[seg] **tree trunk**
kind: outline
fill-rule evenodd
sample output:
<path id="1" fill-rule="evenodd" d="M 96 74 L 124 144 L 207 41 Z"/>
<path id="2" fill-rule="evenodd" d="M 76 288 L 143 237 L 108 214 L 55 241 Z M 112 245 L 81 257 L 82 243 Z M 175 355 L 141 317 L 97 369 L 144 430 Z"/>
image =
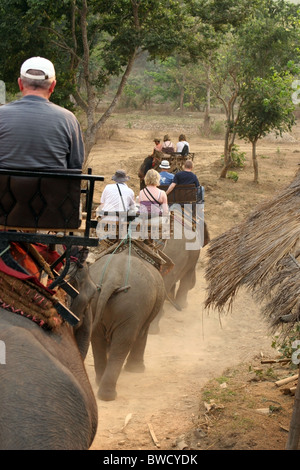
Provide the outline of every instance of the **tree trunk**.
<path id="1" fill-rule="evenodd" d="M 231 165 L 232 164 L 231 155 L 229 144 L 230 138 L 230 129 L 229 125 L 227 125 L 225 134 L 224 149 L 224 165 L 221 171 L 220 178 L 226 178 L 226 176 L 227 172 Z"/>
<path id="2" fill-rule="evenodd" d="M 205 137 L 210 135 L 211 127 L 211 118 L 210 114 L 211 108 L 211 92 L 210 71 L 210 65 L 208 66 L 207 75 L 207 80 L 206 99 L 206 103 L 204 121 L 204 133 Z"/>
<path id="3" fill-rule="evenodd" d="M 257 183 L 258 183 L 258 164 L 257 160 L 256 149 L 257 139 L 253 141 L 252 142 L 252 159 L 254 171 L 254 182 Z"/>
<path id="4" fill-rule="evenodd" d="M 238 120 L 240 107 L 239 105 L 237 115 L 235 118 L 235 105 L 238 94 L 238 89 L 237 87 L 225 107 L 226 117 L 226 129 L 224 147 L 224 166 L 221 171 L 220 178 L 225 178 L 228 170 L 232 164 L 231 152 L 235 141 L 236 133 L 235 129 L 235 125 Z M 224 100 L 222 100 L 223 104 L 224 106 Z"/>
<path id="5" fill-rule="evenodd" d="M 132 69 L 137 53 L 137 47 L 133 50 L 128 62 L 117 91 L 111 103 L 101 117 L 97 121 L 96 114 L 98 101 L 97 101 L 95 88 L 92 83 L 93 79 L 90 69 L 90 52 L 87 26 L 88 4 L 87 0 L 82 0 L 82 7 L 80 11 L 80 20 L 83 51 L 83 57 L 82 62 L 84 82 L 87 96 L 86 100 L 80 95 L 78 82 L 75 81 L 75 89 L 73 95 L 76 102 L 83 110 L 86 115 L 86 129 L 84 133 L 85 155 L 85 159 L 82 171 L 86 171 L 89 164 L 88 160 L 91 149 L 96 143 L 98 131 L 104 124 L 111 115 L 120 99 L 122 93 Z M 140 26 L 138 13 L 140 2 L 135 0 L 131 0 L 134 19 L 134 25 L 137 31 L 140 31 Z M 73 2 L 73 28 L 75 28 L 75 2 Z M 77 48 L 76 38 L 74 29 L 73 33 L 74 47 L 75 52 Z"/>
<path id="6" fill-rule="evenodd" d="M 299 441 L 300 435 L 300 377 L 299 377 L 296 390 L 293 410 L 288 437 L 287 445 L 286 446 L 286 450 L 298 450 Z"/>
<path id="7" fill-rule="evenodd" d="M 87 114 L 87 119 L 88 121 L 87 128 L 84 134 L 85 144 L 85 159 L 84 168 L 88 167 L 88 160 L 90 152 L 96 142 L 98 132 L 108 119 L 111 115 L 117 105 L 132 69 L 136 56 L 136 50 L 132 55 L 128 62 L 126 69 L 123 75 L 117 91 L 110 105 L 102 115 L 98 121 L 91 118 L 92 115 L 95 115 L 96 107 L 96 103 L 92 111 L 91 109 Z"/>
<path id="8" fill-rule="evenodd" d="M 181 113 L 183 113 L 184 107 L 184 100 L 185 88 L 182 86 L 180 90 L 180 109 Z"/>

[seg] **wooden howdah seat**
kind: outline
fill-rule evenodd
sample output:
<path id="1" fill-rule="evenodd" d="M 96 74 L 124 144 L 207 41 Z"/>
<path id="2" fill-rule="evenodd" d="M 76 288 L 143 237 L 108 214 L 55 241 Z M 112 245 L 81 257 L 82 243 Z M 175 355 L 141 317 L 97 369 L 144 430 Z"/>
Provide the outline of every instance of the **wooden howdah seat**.
<path id="1" fill-rule="evenodd" d="M 168 204 L 170 205 L 176 203 L 181 204 L 196 203 L 197 201 L 197 189 L 194 184 L 182 185 L 177 184 L 174 188 L 168 195 Z M 159 189 L 166 191 L 168 189 L 169 185 L 161 185 L 160 184 Z"/>
<path id="2" fill-rule="evenodd" d="M 64 282 L 63 280 L 69 268 L 71 250 L 73 246 L 98 246 L 98 237 L 91 236 L 91 229 L 96 226 L 97 221 L 92 220 L 92 207 L 95 182 L 104 180 L 104 176 L 92 175 L 90 169 L 86 175 L 77 170 L 57 170 L 45 171 L 0 169 L 0 253 L 3 253 L 12 242 L 35 244 L 39 243 L 51 246 L 59 245 L 66 247 L 64 252 L 51 268 L 55 273 L 55 267 L 65 258 L 65 266 L 63 270 L 55 279 L 49 287 L 52 288 Z M 84 219 L 81 214 L 85 214 Z"/>
<path id="3" fill-rule="evenodd" d="M 181 155 L 181 153 L 176 153 L 176 152 L 169 154 L 167 154 L 160 152 L 161 158 L 161 160 L 168 160 L 170 165 L 170 167 L 169 171 L 174 174 L 180 171 L 184 170 L 184 166 L 186 161 L 188 160 L 192 160 L 193 162 L 195 154 L 194 153 L 190 153 L 186 156 Z"/>

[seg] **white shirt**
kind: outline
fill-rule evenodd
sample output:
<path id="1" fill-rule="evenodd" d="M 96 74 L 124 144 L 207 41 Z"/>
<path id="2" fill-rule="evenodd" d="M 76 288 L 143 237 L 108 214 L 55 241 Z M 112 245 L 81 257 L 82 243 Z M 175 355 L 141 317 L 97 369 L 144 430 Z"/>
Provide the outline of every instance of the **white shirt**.
<path id="1" fill-rule="evenodd" d="M 108 212 L 122 212 L 127 211 L 130 209 L 135 209 L 135 205 L 134 194 L 133 190 L 128 187 L 125 183 L 113 184 L 115 183 L 106 185 L 101 196 L 100 205 L 96 210 L 96 216 L 99 218 L 101 211 Z M 110 215 L 101 218 L 97 225 L 96 231 L 100 239 L 101 238 L 105 238 L 105 233 L 103 232 L 103 228 L 107 222 L 118 221 L 118 216 Z M 118 190 L 118 185 L 122 196 L 122 198 Z M 122 200 L 123 198 L 124 208 L 123 205 Z"/>
<path id="2" fill-rule="evenodd" d="M 181 153 L 183 148 L 185 144 L 188 145 L 188 149 L 189 147 L 189 145 L 187 141 L 181 141 L 177 143 L 176 147 L 176 151 L 177 153 Z"/>
<path id="3" fill-rule="evenodd" d="M 128 187 L 125 183 L 120 183 L 116 184 L 109 184 L 105 187 L 101 196 L 101 211 L 127 211 L 130 207 L 135 205 L 134 197 L 134 193 L 132 189 Z M 121 197 L 118 188 L 118 186 L 122 195 L 122 198 Z M 123 208 L 122 199 L 124 203 L 124 207 Z"/>

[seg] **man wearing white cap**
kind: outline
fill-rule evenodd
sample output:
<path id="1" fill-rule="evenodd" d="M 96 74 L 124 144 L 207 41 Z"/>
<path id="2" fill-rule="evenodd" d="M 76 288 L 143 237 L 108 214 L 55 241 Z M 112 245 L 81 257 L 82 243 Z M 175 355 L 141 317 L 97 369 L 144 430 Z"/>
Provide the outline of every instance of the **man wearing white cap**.
<path id="1" fill-rule="evenodd" d="M 55 70 L 53 64 L 47 59 L 40 57 L 32 57 L 22 64 L 18 81 L 19 89 L 24 97 L 0 107 L 0 167 L 14 169 L 81 169 L 84 159 L 84 146 L 80 124 L 73 113 L 49 101 L 56 84 Z"/>
<path id="2" fill-rule="evenodd" d="M 175 175 L 167 171 L 166 170 L 170 169 L 170 165 L 168 160 L 162 160 L 161 164 L 159 165 L 160 171 L 160 185 L 168 185 L 172 183 Z"/>

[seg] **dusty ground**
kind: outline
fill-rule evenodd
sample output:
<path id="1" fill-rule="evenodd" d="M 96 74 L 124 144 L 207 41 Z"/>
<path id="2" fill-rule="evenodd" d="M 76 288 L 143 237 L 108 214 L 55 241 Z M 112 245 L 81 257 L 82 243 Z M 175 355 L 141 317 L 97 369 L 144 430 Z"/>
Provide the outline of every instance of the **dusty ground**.
<path id="1" fill-rule="evenodd" d="M 114 402 L 98 401 L 99 413 L 98 433 L 92 446 L 92 450 L 170 450 L 181 449 L 280 450 L 285 448 L 294 397 L 282 393 L 275 383 L 278 379 L 294 373 L 287 365 L 261 364 L 261 360 L 279 356 L 271 345 L 273 339 L 260 313 L 260 307 L 247 291 L 239 291 L 233 311 L 219 318 L 218 312 L 204 310 L 206 249 L 203 248 L 197 269 L 197 285 L 190 294 L 188 308 L 180 313 L 167 303 L 159 335 L 149 335 L 145 358 L 146 370 L 144 374 L 121 373 L 117 386 L 118 396 Z M 195 172 L 206 189 L 205 215 L 212 239 L 243 219 L 255 206 L 288 184 L 293 178 L 300 162 L 299 144 L 300 126 L 294 129 L 293 136 L 287 136 L 282 140 L 266 139 L 258 145 L 260 183 L 254 186 L 250 145 L 238 141 L 241 151 L 246 151 L 246 163 L 244 169 L 236 170 L 240 176 L 236 183 L 229 179 L 220 181 L 220 156 L 224 150 L 221 136 L 205 140 L 199 131 L 201 116 L 197 114 L 182 116 L 152 116 L 148 113 L 116 114 L 109 122 L 91 156 L 90 165 L 94 172 L 106 176 L 106 185 L 117 168 L 124 168 L 131 177 L 130 184 L 137 194 L 139 186 L 137 172 L 140 163 L 152 150 L 153 138 L 169 133 L 175 143 L 180 132 L 185 132 L 195 155 Z M 85 364 L 94 387 L 93 355 L 89 354 Z M 100 183 L 97 192 L 97 199 L 105 184 Z M 221 120 L 222 116 L 216 115 L 215 120 Z"/>

